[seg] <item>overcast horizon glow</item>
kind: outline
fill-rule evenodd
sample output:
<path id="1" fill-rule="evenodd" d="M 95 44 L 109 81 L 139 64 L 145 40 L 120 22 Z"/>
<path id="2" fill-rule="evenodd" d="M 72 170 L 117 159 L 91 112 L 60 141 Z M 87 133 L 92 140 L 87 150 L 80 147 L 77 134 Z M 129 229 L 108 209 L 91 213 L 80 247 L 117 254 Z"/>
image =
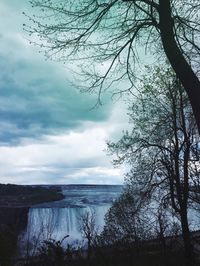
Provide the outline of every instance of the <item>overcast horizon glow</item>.
<path id="1" fill-rule="evenodd" d="M 122 101 L 112 102 L 109 96 L 104 96 L 104 106 L 90 110 L 96 104 L 96 95 L 82 94 L 69 83 L 71 72 L 61 64 L 50 61 L 45 61 L 43 54 L 39 54 L 37 49 L 30 45 L 23 30 L 24 17 L 22 13 L 29 7 L 28 0 L 2 0 L 0 4 L 0 78 L 0 183 L 31 184 L 123 184 L 123 171 L 112 166 L 111 159 L 106 154 L 106 141 L 114 139 L 121 134 L 122 129 L 128 126 L 125 106 Z"/>

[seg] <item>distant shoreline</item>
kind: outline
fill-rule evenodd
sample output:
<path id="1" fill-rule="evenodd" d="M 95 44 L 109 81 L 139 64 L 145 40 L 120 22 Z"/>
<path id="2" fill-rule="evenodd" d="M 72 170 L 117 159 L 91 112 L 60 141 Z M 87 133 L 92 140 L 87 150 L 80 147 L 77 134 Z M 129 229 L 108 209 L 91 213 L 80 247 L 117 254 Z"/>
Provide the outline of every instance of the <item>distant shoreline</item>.
<path id="1" fill-rule="evenodd" d="M 36 186 L 28 185 L 30 186 L 24 185 L 2 184 L 0 184 L 0 208 L 21 208 L 30 207 L 39 204 L 49 202 L 63 200 L 64 196 L 61 189 L 57 187 L 50 187 Z"/>

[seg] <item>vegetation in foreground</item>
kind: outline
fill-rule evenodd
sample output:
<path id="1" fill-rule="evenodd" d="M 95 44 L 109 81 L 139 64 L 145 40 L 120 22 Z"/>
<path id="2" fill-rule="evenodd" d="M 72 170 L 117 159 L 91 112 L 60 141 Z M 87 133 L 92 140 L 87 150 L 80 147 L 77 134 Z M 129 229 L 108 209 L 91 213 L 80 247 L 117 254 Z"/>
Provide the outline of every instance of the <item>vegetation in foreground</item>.
<path id="1" fill-rule="evenodd" d="M 90 257 L 87 256 L 88 249 L 75 249 L 68 245 L 66 249 L 61 246 L 61 242 L 57 242 L 53 240 L 45 241 L 42 246 L 38 249 L 38 253 L 36 256 L 22 259 L 14 263 L 15 266 L 36 266 L 34 265 L 43 266 L 112 266 L 184 266 L 185 262 L 183 249 L 180 247 L 173 249 L 175 246 L 171 245 L 164 249 L 160 242 L 158 238 L 154 243 L 148 241 L 143 243 L 141 241 L 139 249 L 134 242 L 128 244 L 123 242 L 117 242 L 109 246 L 103 246 L 99 244 L 92 246 L 90 253 Z M 197 261 L 196 266 L 200 265 Z"/>
<path id="2" fill-rule="evenodd" d="M 125 131 L 123 135 L 119 141 L 108 143 L 109 149 L 114 158 L 114 165 L 124 165 L 130 169 L 127 173 L 126 180 L 128 194 L 134 195 L 134 204 L 126 211 L 129 215 L 129 210 L 134 207 L 132 213 L 135 218 L 129 227 L 136 238 L 140 237 L 140 229 L 151 235 L 152 230 L 152 226 L 158 224 L 158 231 L 162 239 L 169 235 L 169 229 L 178 226 L 183 239 L 182 240 L 184 248 L 185 262 L 187 266 L 195 265 L 194 256 L 194 251 L 196 247 L 191 239 L 191 231 L 195 224 L 191 224 L 191 217 L 188 212 L 193 212 L 194 220 L 199 212 L 199 193 L 200 189 L 199 174 L 200 161 L 199 136 L 192 109 L 187 95 L 179 81 L 170 68 L 165 70 L 156 68 L 146 77 L 144 77 L 135 101 L 130 102 L 129 113 L 130 121 L 133 129 Z M 124 208 L 120 208 L 122 212 L 121 216 L 125 214 Z"/>

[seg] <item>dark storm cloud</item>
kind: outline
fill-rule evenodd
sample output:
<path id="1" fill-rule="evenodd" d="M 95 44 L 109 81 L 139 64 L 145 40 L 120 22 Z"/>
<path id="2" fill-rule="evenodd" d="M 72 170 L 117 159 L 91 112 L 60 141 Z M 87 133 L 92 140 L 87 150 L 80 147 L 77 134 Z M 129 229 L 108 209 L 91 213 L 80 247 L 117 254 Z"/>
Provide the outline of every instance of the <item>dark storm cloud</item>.
<path id="1" fill-rule="evenodd" d="M 16 142 L 21 137 L 37 137 L 42 134 L 53 133 L 68 129 L 69 130 L 79 127 L 83 121 L 102 121 L 106 119 L 109 113 L 108 107 L 90 110 L 96 101 L 95 96 L 81 94 L 65 80 L 63 70 L 57 66 L 50 66 L 42 61 L 40 62 L 33 60 L 29 57 L 20 59 L 8 54 L 5 58 L 1 53 L 0 58 L 0 118 L 1 128 L 0 132 L 1 142 L 11 142 L 14 138 Z M 10 124 L 15 126 L 18 130 L 6 133 L 7 127 L 3 128 L 3 124 Z M 63 73 L 59 74 L 59 69 Z"/>
<path id="2" fill-rule="evenodd" d="M 69 72 L 61 64 L 44 60 L 44 55 L 38 53 L 37 49 L 29 44 L 28 38 L 26 34 L 23 30 L 23 24 L 26 19 L 22 12 L 31 12 L 30 5 L 28 0 L 16 1 L 18 0 L 9 0 L 0 2 L 0 36 L 1 40 L 0 45 L 0 143 L 18 143 L 21 138 L 29 137 L 38 138 L 46 134 L 58 134 L 63 131 L 78 129 L 86 121 L 105 121 L 109 115 L 110 109 L 108 104 L 102 108 L 90 110 L 95 104 L 97 99 L 96 96 L 87 94 L 80 94 L 76 86 L 72 86 L 68 80 L 71 78 Z"/>

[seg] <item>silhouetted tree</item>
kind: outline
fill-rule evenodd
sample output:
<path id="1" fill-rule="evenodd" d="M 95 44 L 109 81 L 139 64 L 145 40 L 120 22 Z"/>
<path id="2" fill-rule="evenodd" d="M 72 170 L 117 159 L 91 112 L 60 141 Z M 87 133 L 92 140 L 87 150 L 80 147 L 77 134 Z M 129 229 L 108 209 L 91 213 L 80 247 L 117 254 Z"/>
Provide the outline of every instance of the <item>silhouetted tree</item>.
<path id="1" fill-rule="evenodd" d="M 139 250 L 139 245 L 140 241 L 149 238 L 152 230 L 150 229 L 152 226 L 151 219 L 146 212 L 149 207 L 147 203 L 147 199 L 141 201 L 140 195 L 136 195 L 140 192 L 133 189 L 129 190 L 131 189 L 126 188 L 119 198 L 114 202 L 105 217 L 105 226 L 102 235 L 105 245 L 113 244 L 118 242 L 122 245 L 130 244 L 135 246 Z"/>
<path id="2" fill-rule="evenodd" d="M 94 242 L 97 235 L 97 230 L 95 213 L 93 210 L 92 212 L 86 211 L 86 212 L 82 214 L 79 218 L 79 227 L 81 234 L 82 232 L 83 239 L 84 237 L 87 241 L 87 259 L 90 260 L 91 256 L 91 249 L 93 244 L 94 246 Z"/>
<path id="3" fill-rule="evenodd" d="M 181 85 L 169 68 L 168 72 L 157 69 L 151 78 L 145 80 L 136 101 L 131 106 L 129 115 L 133 128 L 131 132 L 125 132 L 121 140 L 115 143 L 109 143 L 109 148 L 111 152 L 117 156 L 113 163 L 118 164 L 127 164 L 131 165 L 131 169 L 127 175 L 128 182 L 134 187 L 143 192 L 143 196 L 150 198 L 156 198 L 164 207 L 171 206 L 180 217 L 182 231 L 186 258 L 188 265 L 192 265 L 192 246 L 188 222 L 188 203 L 190 196 L 190 189 L 198 177 L 199 161 L 198 135 L 196 126 L 188 98 Z"/>
<path id="4" fill-rule="evenodd" d="M 81 60 L 81 66 L 85 58 L 88 63 L 88 66 L 83 65 L 83 71 L 90 82 L 89 86 L 91 90 L 98 88 L 100 101 L 102 90 L 109 88 L 112 84 L 119 85 L 120 80 L 124 79 L 129 81 L 129 85 L 122 83 L 124 85 L 123 90 L 129 90 L 135 86 L 135 79 L 138 75 L 138 64 L 135 70 L 135 64 L 139 57 L 141 47 L 143 47 L 151 53 L 156 48 L 156 55 L 159 50 L 165 51 L 164 52 L 181 83 L 187 93 L 191 103 L 196 121 L 200 133 L 200 82 L 198 77 L 200 48 L 199 46 L 200 30 L 199 16 L 199 0 L 112 0 L 108 1 L 104 0 L 66 1 L 62 0 L 30 0 L 31 5 L 39 9 L 39 14 L 28 18 L 35 24 L 31 27 L 25 25 L 25 29 L 31 34 L 36 34 L 41 40 L 41 46 L 45 46 L 47 57 L 60 60 L 67 63 L 71 57 L 74 60 Z M 163 47 L 160 49 L 160 43 Z"/>

